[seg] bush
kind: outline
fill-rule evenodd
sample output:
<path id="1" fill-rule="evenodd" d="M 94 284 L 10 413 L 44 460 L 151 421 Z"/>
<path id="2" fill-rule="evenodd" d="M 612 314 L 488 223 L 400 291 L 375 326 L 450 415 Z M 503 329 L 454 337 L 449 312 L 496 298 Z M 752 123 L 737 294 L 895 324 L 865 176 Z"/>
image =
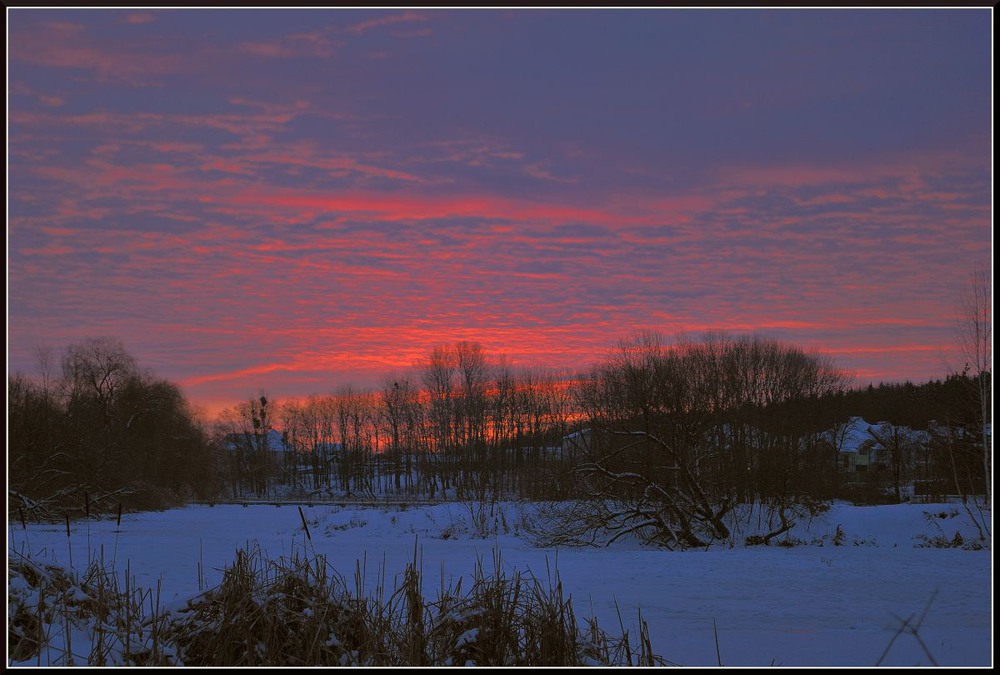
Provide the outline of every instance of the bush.
<path id="1" fill-rule="evenodd" d="M 920 543 L 916 544 L 916 547 L 925 548 L 929 547 L 938 548 L 961 548 L 967 550 L 981 550 L 987 548 L 977 541 L 966 543 L 960 532 L 956 531 L 954 537 L 949 538 L 943 535 L 932 537 L 925 535 L 919 535 L 917 538 Z"/>
<path id="2" fill-rule="evenodd" d="M 120 502 L 125 511 L 160 511 L 184 504 L 185 502 L 183 497 L 168 489 L 143 482 L 137 484 L 122 495 Z"/>
<path id="3" fill-rule="evenodd" d="M 832 541 L 834 546 L 843 546 L 845 542 L 845 534 L 842 526 L 838 524 L 835 531 Z"/>

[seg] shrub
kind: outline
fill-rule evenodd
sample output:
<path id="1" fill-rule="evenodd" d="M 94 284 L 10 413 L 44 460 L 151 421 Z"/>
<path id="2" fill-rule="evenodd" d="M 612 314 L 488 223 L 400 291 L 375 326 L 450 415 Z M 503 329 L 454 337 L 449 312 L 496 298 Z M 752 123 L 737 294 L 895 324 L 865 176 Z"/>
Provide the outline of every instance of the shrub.
<path id="1" fill-rule="evenodd" d="M 842 527 L 839 523 L 836 528 L 832 542 L 834 546 L 843 546 L 845 542 L 845 534 Z"/>

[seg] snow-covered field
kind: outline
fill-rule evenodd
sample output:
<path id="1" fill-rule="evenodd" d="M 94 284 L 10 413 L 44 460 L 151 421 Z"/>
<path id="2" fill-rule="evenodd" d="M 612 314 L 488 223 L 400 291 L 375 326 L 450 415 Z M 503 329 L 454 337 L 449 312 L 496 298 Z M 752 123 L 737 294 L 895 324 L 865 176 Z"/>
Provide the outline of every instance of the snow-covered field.
<path id="1" fill-rule="evenodd" d="M 942 504 L 857 507 L 841 504 L 791 530 L 800 546 L 713 547 L 709 550 L 670 552 L 623 541 L 610 548 L 543 549 L 532 545 L 527 526 L 536 517 L 534 505 L 505 504 L 488 514 L 498 533 L 483 538 L 470 526 L 472 509 L 460 503 L 407 507 L 303 506 L 312 539 L 307 540 L 297 506 L 199 506 L 124 516 L 120 530 L 114 520 L 76 522 L 68 539 L 65 525 L 9 525 L 8 546 L 38 561 L 70 565 L 82 570 L 89 556 L 101 556 L 123 573 L 126 566 L 139 585 L 161 589 L 161 601 L 167 610 L 179 609 L 199 591 L 199 566 L 205 587 L 217 584 L 238 550 L 257 543 L 273 559 L 299 549 L 324 554 L 336 569 L 350 579 L 360 563 L 372 588 L 384 571 L 387 587 L 418 551 L 428 597 L 441 585 L 472 574 L 478 560 L 489 574 L 498 551 L 505 570 L 529 572 L 544 580 L 557 571 L 580 619 L 594 614 L 605 629 L 636 631 L 638 611 L 648 623 L 653 650 L 674 664 L 693 666 L 733 666 L 920 666 L 929 665 L 988 666 L 992 664 L 992 550 L 926 547 L 926 539 L 953 540 L 957 531 L 969 543 L 977 533 L 961 505 Z M 917 622 L 923 616 L 917 636 L 900 628 L 905 621 Z"/>

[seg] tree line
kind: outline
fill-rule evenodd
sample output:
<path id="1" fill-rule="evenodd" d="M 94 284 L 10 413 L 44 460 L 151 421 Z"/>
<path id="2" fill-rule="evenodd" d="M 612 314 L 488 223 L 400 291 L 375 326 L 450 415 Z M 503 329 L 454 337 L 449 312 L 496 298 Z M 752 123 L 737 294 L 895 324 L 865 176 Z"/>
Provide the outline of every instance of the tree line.
<path id="1" fill-rule="evenodd" d="M 32 378 L 16 373 L 8 378 L 8 491 L 18 508 L 43 516 L 70 508 L 80 511 L 110 511 L 122 504 L 127 508 L 157 508 L 195 498 L 207 498 L 218 493 L 215 464 L 207 433 L 193 415 L 177 386 L 141 369 L 119 340 L 110 337 L 88 338 L 65 348 L 58 374 L 51 351 L 40 351 L 40 378 Z"/>
<path id="2" fill-rule="evenodd" d="M 845 475 L 829 431 L 853 415 L 890 425 L 878 428 L 889 460 L 863 479 L 866 498 L 885 498 L 888 489 L 916 476 L 917 452 L 898 430 L 905 427 L 933 430 L 930 453 L 924 453 L 921 478 L 979 493 L 986 478 L 982 456 L 984 423 L 969 396 L 981 386 L 982 375 L 956 374 L 944 381 L 851 389 L 848 377 L 827 358 L 762 336 L 716 334 L 671 343 L 654 331 L 639 331 L 626 337 L 584 374 L 518 367 L 469 340 L 438 346 L 410 370 L 386 378 L 372 391 L 345 385 L 328 394 L 277 402 L 262 392 L 225 411 L 210 426 L 195 419 L 176 386 L 141 369 L 117 339 L 92 338 L 67 347 L 56 375 L 51 356 L 41 359 L 40 377 L 10 376 L 8 388 L 9 492 L 23 505 L 73 504 L 99 508 L 122 502 L 140 507 L 161 506 L 193 498 L 309 495 L 386 496 L 466 499 L 580 499 L 592 510 L 585 522 L 600 523 L 610 537 L 637 526 L 672 544 L 723 536 L 724 515 L 738 504 L 767 504 L 782 514 L 783 505 L 859 495 L 859 476 Z"/>
<path id="3" fill-rule="evenodd" d="M 567 513 L 562 534 L 568 540 L 610 541 L 629 532 L 641 532 L 648 540 L 671 547 L 700 546 L 732 536 L 733 511 L 758 512 L 771 526 L 762 543 L 791 529 L 797 516 L 831 498 L 846 498 L 867 503 L 903 500 L 903 491 L 919 479 L 940 494 L 984 495 L 990 476 L 982 471 L 983 423 L 969 393 L 978 391 L 978 379 L 965 374 L 919 387 L 910 384 L 850 389 L 848 377 L 825 357 L 755 335 L 709 334 L 699 341 L 681 341 L 669 346 L 660 334 L 647 331 L 628 336 L 579 385 L 578 396 L 590 433 L 584 458 L 573 465 L 577 494 L 587 498 Z M 872 415 L 862 432 L 866 447 L 876 449 L 875 459 L 864 473 L 846 472 L 837 432 L 850 417 Z M 924 443 L 907 423 L 923 431 Z"/>
<path id="4" fill-rule="evenodd" d="M 570 376 L 555 371 L 514 367 L 504 359 L 489 358 L 479 343 L 464 341 L 437 347 L 411 371 L 385 378 L 379 388 L 367 391 L 346 385 L 329 394 L 276 403 L 263 394 L 221 413 L 214 435 L 226 449 L 223 482 L 228 493 L 266 496 L 287 488 L 300 492 L 370 497 L 377 495 L 472 498 L 495 496 L 526 498 L 567 494 L 566 472 L 559 470 L 562 439 L 574 417 Z"/>

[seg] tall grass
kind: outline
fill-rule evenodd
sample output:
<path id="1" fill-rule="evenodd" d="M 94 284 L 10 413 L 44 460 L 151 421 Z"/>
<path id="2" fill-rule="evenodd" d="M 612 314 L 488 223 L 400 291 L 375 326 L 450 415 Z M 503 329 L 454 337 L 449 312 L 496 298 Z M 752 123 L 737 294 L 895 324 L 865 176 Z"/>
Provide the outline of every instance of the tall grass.
<path id="1" fill-rule="evenodd" d="M 367 592 L 360 563 L 352 584 L 331 568 L 322 555 L 297 554 L 277 560 L 267 560 L 258 548 L 238 551 L 235 563 L 225 571 L 221 585 L 193 601 L 172 626 L 180 660 L 188 666 L 274 666 L 291 665 L 332 666 L 424 666 L 621 665 L 664 662 L 652 652 L 648 637 L 626 653 L 627 636 L 611 638 L 591 620 L 586 631 L 580 631 L 570 600 L 564 597 L 561 581 L 549 586 L 529 575 L 505 573 L 498 554 L 488 575 L 479 560 L 470 588 L 463 592 L 462 581 L 442 588 L 434 599 L 425 596 L 417 552 L 390 592 L 383 574 Z"/>
<path id="2" fill-rule="evenodd" d="M 103 665 L 177 665 L 172 649 L 164 638 L 169 616 L 160 608 L 159 587 L 155 591 L 138 587 L 128 574 L 121 581 L 116 573 L 108 571 L 100 559 L 93 560 L 81 575 L 54 565 L 41 565 L 14 552 L 8 568 L 8 663 L 31 663 L 40 666 Z"/>
<path id="3" fill-rule="evenodd" d="M 461 581 L 440 587 L 435 598 L 426 597 L 417 544 L 413 559 L 389 589 L 383 572 L 368 590 L 360 562 L 351 584 L 321 556 L 303 550 L 277 560 L 268 559 L 257 545 L 238 550 L 220 585 L 195 597 L 172 617 L 161 609 L 158 590 L 139 589 L 127 572 L 122 583 L 96 559 L 79 579 L 55 566 L 40 566 L 26 557 L 11 562 L 10 662 L 45 665 L 326 666 L 500 666 L 653 665 L 667 663 L 653 652 L 642 617 L 638 640 L 630 640 L 627 632 L 612 637 L 589 618 L 582 629 L 557 574 L 544 582 L 528 574 L 505 572 L 500 555 L 496 553 L 490 571 L 479 560 L 467 590 Z"/>

